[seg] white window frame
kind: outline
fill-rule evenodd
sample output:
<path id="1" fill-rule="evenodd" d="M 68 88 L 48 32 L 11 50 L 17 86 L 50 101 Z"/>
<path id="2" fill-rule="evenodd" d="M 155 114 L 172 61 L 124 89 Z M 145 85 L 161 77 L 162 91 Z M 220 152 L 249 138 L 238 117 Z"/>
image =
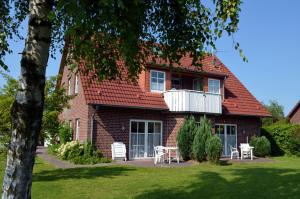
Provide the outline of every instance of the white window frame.
<path id="1" fill-rule="evenodd" d="M 227 150 L 227 126 L 235 126 L 236 131 L 235 133 L 236 137 L 235 141 L 236 139 L 236 147 L 238 147 L 237 144 L 237 138 L 238 128 L 237 124 L 221 123 L 215 123 L 214 126 L 215 130 L 216 125 L 223 126 L 224 126 L 224 136 L 225 144 L 224 148 L 225 148 L 224 154 L 226 154 Z M 231 156 L 229 155 L 225 155 L 225 157 L 227 156 Z M 215 134 L 217 134 L 216 131 Z"/>
<path id="2" fill-rule="evenodd" d="M 193 79 L 193 90 L 195 90 L 195 86 L 194 82 L 197 81 L 202 80 L 202 90 L 196 90 L 199 91 L 203 91 L 203 79 L 201 78 L 197 78 Z"/>
<path id="3" fill-rule="evenodd" d="M 150 70 L 150 88 L 151 92 L 164 92 L 166 89 L 166 73 L 164 71 L 154 70 Z M 163 73 L 164 75 L 164 81 L 163 90 L 152 89 L 152 72 Z M 160 78 L 156 77 L 157 79 L 157 80 Z M 158 84 L 158 83 L 157 81 L 157 86 Z"/>
<path id="4" fill-rule="evenodd" d="M 221 85 L 221 81 L 219 79 L 209 78 L 208 79 L 208 92 L 210 93 L 217 94 L 221 94 L 221 87 L 220 89 Z M 218 82 L 218 86 L 219 88 L 217 93 L 215 92 L 211 92 L 210 89 L 211 82 L 210 84 L 211 81 L 216 82 Z"/>
<path id="5" fill-rule="evenodd" d="M 146 155 L 146 151 L 145 152 L 144 157 L 139 157 L 137 158 L 131 157 L 131 123 L 134 122 L 145 122 L 145 136 L 144 141 L 146 150 L 149 147 L 148 146 L 148 123 L 151 122 L 156 122 L 161 124 L 161 132 L 160 145 L 162 145 L 163 141 L 163 121 L 157 120 L 148 120 L 134 119 L 130 119 L 129 124 L 130 128 L 129 129 L 129 159 L 150 159 L 154 157 L 147 157 Z"/>
<path id="6" fill-rule="evenodd" d="M 77 94 L 78 94 L 79 80 L 78 74 L 75 75 L 75 80 L 74 93 Z"/>
<path id="7" fill-rule="evenodd" d="M 71 83 L 71 79 L 68 79 L 68 95 L 69 95 L 73 94 L 70 92 L 72 92 Z"/>
<path id="8" fill-rule="evenodd" d="M 75 121 L 75 140 L 79 141 L 77 140 L 79 140 L 80 130 L 80 120 L 78 117 Z"/>

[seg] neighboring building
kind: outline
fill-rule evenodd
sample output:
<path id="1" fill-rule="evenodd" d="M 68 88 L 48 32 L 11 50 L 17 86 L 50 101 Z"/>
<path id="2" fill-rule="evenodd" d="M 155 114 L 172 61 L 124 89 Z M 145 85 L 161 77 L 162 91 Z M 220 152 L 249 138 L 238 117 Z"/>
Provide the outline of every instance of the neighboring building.
<path id="1" fill-rule="evenodd" d="M 288 117 L 289 121 L 294 124 L 300 124 L 300 100 L 296 105 L 290 112 L 287 117 Z"/>
<path id="2" fill-rule="evenodd" d="M 64 110 L 60 117 L 63 121 L 69 121 L 74 133 L 74 139 L 82 141 L 89 140 L 108 157 L 111 157 L 111 144 L 116 141 L 125 142 L 129 159 L 153 157 L 153 145 L 175 146 L 177 133 L 187 115 L 193 114 L 198 122 L 204 114 L 213 122 L 213 132 L 221 137 L 224 146 L 223 155 L 230 155 L 230 145 L 235 146 L 248 141 L 253 135 L 260 135 L 261 118 L 271 116 L 268 112 L 217 57 L 213 56 L 204 57 L 202 70 L 191 65 L 191 58 L 187 57 L 183 58 L 180 66 L 176 66 L 181 70 L 171 70 L 163 66 L 163 62 L 158 60 L 156 65 L 149 64 L 146 69 L 139 75 L 138 84 L 131 83 L 125 79 L 110 81 L 106 80 L 100 83 L 95 80 L 90 80 L 88 76 L 79 73 L 71 74 L 65 63 L 65 55 L 63 55 L 60 70 L 61 77 L 58 81 L 58 85 L 64 86 L 69 94 L 75 96 L 70 103 L 70 108 Z M 120 67 L 124 68 L 124 64 L 120 62 Z"/>

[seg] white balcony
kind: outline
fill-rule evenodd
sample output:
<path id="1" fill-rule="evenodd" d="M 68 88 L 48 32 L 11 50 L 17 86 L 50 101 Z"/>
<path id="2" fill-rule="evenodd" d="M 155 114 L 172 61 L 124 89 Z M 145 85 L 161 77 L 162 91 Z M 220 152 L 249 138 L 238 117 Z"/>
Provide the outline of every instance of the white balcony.
<path id="1" fill-rule="evenodd" d="M 165 92 L 164 93 L 164 99 L 170 111 L 175 112 L 193 112 L 206 113 L 221 114 L 222 112 L 222 99 L 220 94 L 209 93 L 201 92 L 203 91 L 187 90 L 170 90 Z"/>

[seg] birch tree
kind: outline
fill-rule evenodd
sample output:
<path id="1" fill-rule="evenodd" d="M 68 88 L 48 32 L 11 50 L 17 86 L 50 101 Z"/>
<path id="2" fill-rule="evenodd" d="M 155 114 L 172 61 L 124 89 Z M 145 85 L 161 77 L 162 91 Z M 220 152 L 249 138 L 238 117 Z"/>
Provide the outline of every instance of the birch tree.
<path id="1" fill-rule="evenodd" d="M 18 91 L 11 110 L 12 124 L 12 135 L 7 158 L 7 164 L 4 177 L 2 198 L 31 198 L 32 172 L 34 164 L 36 147 L 41 127 L 44 99 L 45 73 L 49 55 L 54 55 L 55 50 L 61 50 L 64 45 L 71 57 L 72 65 L 75 67 L 84 59 L 85 70 L 94 72 L 97 79 L 113 79 L 119 76 L 122 71 L 117 66 L 117 61 L 124 61 L 128 71 L 128 77 L 134 80 L 143 69 L 146 63 L 155 60 L 148 57 L 159 57 L 169 62 L 171 66 L 175 63 L 179 63 L 181 57 L 187 54 L 193 58 L 193 64 L 201 67 L 201 60 L 206 52 L 215 49 L 215 41 L 225 34 L 231 35 L 236 32 L 239 20 L 240 0 L 208 0 L 204 2 L 197 0 L 159 0 L 155 1 L 139 0 L 128 1 L 124 0 L 1 0 L 0 11 L 0 65 L 7 70 L 4 58 L 7 53 L 12 53 L 8 40 L 16 37 L 22 39 L 18 31 L 23 21 L 28 20 L 27 34 L 24 48 L 20 62 L 20 75 Z M 234 47 L 243 55 L 237 42 Z"/>

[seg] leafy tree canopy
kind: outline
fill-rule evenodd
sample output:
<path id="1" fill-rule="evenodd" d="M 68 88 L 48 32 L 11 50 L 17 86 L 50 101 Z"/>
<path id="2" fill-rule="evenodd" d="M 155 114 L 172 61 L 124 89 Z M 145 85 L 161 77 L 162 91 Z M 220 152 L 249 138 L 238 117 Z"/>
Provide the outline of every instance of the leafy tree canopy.
<path id="1" fill-rule="evenodd" d="M 226 33 L 230 36 L 237 31 L 241 0 L 213 0 L 205 2 L 197 0 L 176 1 L 172 0 L 154 1 L 146 1 L 134 0 L 130 1 L 120 0 L 53 0 L 48 18 L 52 26 L 51 47 L 52 53 L 57 49 L 61 49 L 67 38 L 70 55 L 68 61 L 74 60 L 76 64 L 83 59 L 88 70 L 93 70 L 99 79 L 110 78 L 115 78 L 121 73 L 116 63 L 120 60 L 125 61 L 131 78 L 135 78 L 149 60 L 149 55 L 162 58 L 169 61 L 171 65 L 179 62 L 181 57 L 188 54 L 193 57 L 193 64 L 201 66 L 200 61 L 204 53 L 216 49 L 215 41 Z M 28 0 L 3 0 L 0 9 L 0 65 L 6 68 L 3 58 L 10 51 L 8 40 L 16 36 L 20 39 L 19 29 L 21 22 L 25 20 L 28 13 Z M 246 59 L 243 55 L 238 43 L 235 43 L 235 48 L 239 50 L 243 58 Z M 29 23 L 37 23 L 29 19 Z"/>
<path id="2" fill-rule="evenodd" d="M 273 118 L 264 118 L 262 121 L 265 126 L 273 124 L 275 122 L 280 121 L 285 119 L 284 112 L 284 107 L 281 105 L 275 100 L 271 100 L 270 99 L 269 104 L 262 103 L 265 108 L 271 113 L 272 117 Z"/>

